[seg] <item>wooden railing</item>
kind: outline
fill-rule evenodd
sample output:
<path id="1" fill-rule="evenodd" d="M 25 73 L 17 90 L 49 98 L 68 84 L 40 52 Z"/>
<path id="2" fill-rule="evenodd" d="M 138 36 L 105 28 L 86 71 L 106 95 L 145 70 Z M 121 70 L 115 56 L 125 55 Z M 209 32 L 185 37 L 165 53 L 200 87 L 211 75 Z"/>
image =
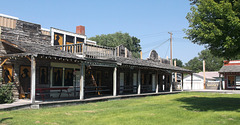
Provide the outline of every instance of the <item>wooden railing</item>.
<path id="1" fill-rule="evenodd" d="M 55 46 L 62 50 L 67 52 L 76 54 L 77 55 L 82 55 L 87 58 L 105 59 L 115 59 L 116 55 L 116 49 L 112 47 L 108 47 L 104 46 L 95 45 L 83 43 L 80 43 L 76 44 L 61 45 L 57 45 Z"/>
<path id="2" fill-rule="evenodd" d="M 137 91 L 137 87 L 139 86 L 128 85 L 124 85 L 126 86 L 119 86 L 119 92 L 124 93 L 136 93 Z"/>

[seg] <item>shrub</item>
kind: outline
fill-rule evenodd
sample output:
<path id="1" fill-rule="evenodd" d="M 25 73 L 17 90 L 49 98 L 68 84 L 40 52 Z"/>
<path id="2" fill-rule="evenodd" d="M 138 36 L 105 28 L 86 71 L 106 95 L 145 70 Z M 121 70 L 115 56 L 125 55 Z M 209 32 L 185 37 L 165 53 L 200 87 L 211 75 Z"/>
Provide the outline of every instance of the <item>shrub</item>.
<path id="1" fill-rule="evenodd" d="M 0 104 L 7 103 L 12 103 L 14 101 L 13 96 L 12 87 L 13 89 L 12 84 L 13 83 L 6 83 L 8 84 L 4 84 L 0 86 Z"/>

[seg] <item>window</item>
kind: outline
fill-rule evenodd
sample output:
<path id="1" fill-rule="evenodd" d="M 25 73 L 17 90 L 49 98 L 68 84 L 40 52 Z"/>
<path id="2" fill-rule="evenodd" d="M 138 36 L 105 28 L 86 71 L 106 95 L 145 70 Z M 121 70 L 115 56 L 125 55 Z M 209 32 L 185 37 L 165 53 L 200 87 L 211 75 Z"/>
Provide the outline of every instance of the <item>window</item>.
<path id="1" fill-rule="evenodd" d="M 83 43 L 84 41 L 84 39 L 82 38 L 77 38 L 77 43 Z"/>
<path id="2" fill-rule="evenodd" d="M 62 80 L 63 72 L 63 68 L 53 68 L 53 86 L 62 86 L 62 82 L 63 84 Z"/>
<path id="3" fill-rule="evenodd" d="M 228 76 L 228 86 L 234 86 L 235 84 L 235 76 Z"/>
<path id="4" fill-rule="evenodd" d="M 39 73 L 40 71 L 39 75 L 40 73 L 40 80 L 39 78 L 40 82 L 38 83 L 43 84 L 48 84 L 48 80 L 47 82 L 48 76 L 48 72 L 47 67 L 40 67 Z"/>
<path id="5" fill-rule="evenodd" d="M 64 86 L 73 86 L 73 71 L 75 70 L 66 68 L 65 70 L 64 77 L 64 81 L 65 79 L 64 84 Z"/>
<path id="6" fill-rule="evenodd" d="M 63 45 L 63 34 L 54 33 L 54 45 Z"/>
<path id="7" fill-rule="evenodd" d="M 74 69 L 72 68 L 64 68 L 66 69 L 60 68 L 55 68 L 54 66 L 53 71 L 52 86 L 73 86 L 74 74 Z"/>
<path id="8" fill-rule="evenodd" d="M 239 87 L 240 83 L 240 76 L 236 76 L 236 85 L 238 85 Z"/>
<path id="9" fill-rule="evenodd" d="M 8 83 L 13 82 L 13 74 L 12 76 L 13 72 L 13 66 L 11 65 L 3 65 L 2 69 L 3 67 L 3 71 L 2 75 L 3 81 L 4 83 Z"/>
<path id="10" fill-rule="evenodd" d="M 70 36 L 67 35 L 66 38 L 66 45 L 70 44 L 74 44 L 74 37 Z"/>

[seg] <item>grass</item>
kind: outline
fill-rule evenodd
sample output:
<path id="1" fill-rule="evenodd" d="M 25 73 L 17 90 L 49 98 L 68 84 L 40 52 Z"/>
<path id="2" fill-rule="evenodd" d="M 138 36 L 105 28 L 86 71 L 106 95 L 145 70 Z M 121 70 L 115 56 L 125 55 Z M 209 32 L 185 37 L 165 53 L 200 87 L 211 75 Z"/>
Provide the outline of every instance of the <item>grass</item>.
<path id="1" fill-rule="evenodd" d="M 120 100 L 116 100 L 103 102 L 91 103 L 79 105 L 71 106 L 67 106 L 52 108 L 44 108 L 37 110 L 26 110 L 8 111 L 4 111 L 0 112 L 0 124 L 5 124 L 14 125 L 21 124 L 19 125 L 40 124 L 50 124 L 54 125 L 63 124 L 79 124 L 83 125 L 96 124 L 100 124 L 104 125 L 109 124 L 113 125 L 122 124 L 132 125 L 151 124 L 162 124 L 166 125 L 171 124 L 176 124 L 183 125 L 190 124 L 194 125 L 197 124 L 201 125 L 210 124 L 240 124 L 240 95 L 234 94 L 223 94 L 209 93 L 185 92 L 178 94 L 164 95 L 140 98 L 135 98 Z"/>

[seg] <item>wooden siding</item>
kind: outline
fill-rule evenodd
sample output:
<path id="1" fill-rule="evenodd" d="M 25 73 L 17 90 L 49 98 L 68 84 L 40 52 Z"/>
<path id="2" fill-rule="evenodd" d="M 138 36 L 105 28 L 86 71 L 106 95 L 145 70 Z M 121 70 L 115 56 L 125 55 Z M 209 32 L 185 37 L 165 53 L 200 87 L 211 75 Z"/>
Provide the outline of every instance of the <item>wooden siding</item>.
<path id="1" fill-rule="evenodd" d="M 43 35 L 47 35 L 50 36 L 50 32 L 45 30 L 41 30 L 41 31 Z"/>
<path id="2" fill-rule="evenodd" d="M 0 16 L 0 26 L 5 27 L 11 28 L 14 29 L 16 28 L 16 24 L 17 20 L 15 19 L 8 18 L 6 17 Z"/>

